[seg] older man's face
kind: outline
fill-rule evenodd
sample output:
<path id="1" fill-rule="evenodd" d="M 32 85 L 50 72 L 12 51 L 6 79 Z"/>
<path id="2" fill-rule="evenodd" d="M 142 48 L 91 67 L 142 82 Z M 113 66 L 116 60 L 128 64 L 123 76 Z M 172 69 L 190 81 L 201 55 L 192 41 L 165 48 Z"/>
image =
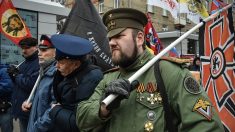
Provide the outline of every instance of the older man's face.
<path id="1" fill-rule="evenodd" d="M 56 66 L 57 70 L 61 72 L 61 75 L 65 77 L 71 73 L 80 66 L 81 62 L 78 60 L 64 59 L 60 59 L 62 60 L 58 60 Z"/>
<path id="2" fill-rule="evenodd" d="M 39 63 L 40 65 L 47 62 L 48 61 L 54 58 L 55 56 L 55 49 L 54 48 L 42 49 L 39 48 L 38 56 L 39 60 Z"/>

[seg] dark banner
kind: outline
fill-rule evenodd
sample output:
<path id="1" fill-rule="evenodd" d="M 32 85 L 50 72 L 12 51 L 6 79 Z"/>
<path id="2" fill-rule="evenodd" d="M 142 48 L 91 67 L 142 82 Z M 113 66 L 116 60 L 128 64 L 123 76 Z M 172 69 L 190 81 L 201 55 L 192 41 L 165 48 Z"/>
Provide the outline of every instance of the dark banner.
<path id="1" fill-rule="evenodd" d="M 109 47 L 108 42 L 108 38 L 106 37 L 107 33 L 106 27 L 104 25 L 96 9 L 90 0 L 76 0 L 76 1 L 69 15 L 61 32 L 59 33 L 64 34 L 69 34 L 77 36 L 88 39 L 93 45 L 93 49 L 92 54 L 91 52 L 95 64 L 101 67 L 103 71 L 107 70 L 113 67 L 113 64 L 111 60 L 111 56 Z"/>

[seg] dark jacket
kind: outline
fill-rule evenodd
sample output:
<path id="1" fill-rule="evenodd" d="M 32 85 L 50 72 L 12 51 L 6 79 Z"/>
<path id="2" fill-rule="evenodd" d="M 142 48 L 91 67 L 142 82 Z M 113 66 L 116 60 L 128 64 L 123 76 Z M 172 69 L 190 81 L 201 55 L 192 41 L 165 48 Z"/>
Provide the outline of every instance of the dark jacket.
<path id="1" fill-rule="evenodd" d="M 10 102 L 11 95 L 13 87 L 13 85 L 12 81 L 7 72 L 7 66 L 3 65 L 1 65 L 0 68 L 0 99 L 5 101 L 9 101 Z"/>
<path id="2" fill-rule="evenodd" d="M 29 96 L 34 85 L 39 74 L 39 67 L 38 52 L 36 52 L 31 56 L 26 58 L 24 62 L 19 66 L 19 73 L 15 78 L 13 91 L 12 98 L 12 112 L 14 117 L 16 118 L 20 118 L 27 119 L 29 116 L 29 112 L 23 112 L 21 108 L 22 104 Z"/>
<path id="3" fill-rule="evenodd" d="M 96 86 L 100 81 L 103 77 L 103 73 L 102 72 L 98 67 L 91 65 L 87 63 L 83 63 L 81 66 L 65 78 L 61 76 L 61 75 L 58 71 L 55 77 L 53 90 L 54 88 L 54 94 L 57 101 L 57 102 L 61 104 L 61 105 L 56 106 L 51 110 L 50 115 L 51 118 L 54 123 L 57 132 L 62 131 L 75 132 L 79 131 L 76 125 L 75 114 L 76 108 L 79 102 L 86 100 L 92 95 Z"/>
<path id="4" fill-rule="evenodd" d="M 9 76 L 7 72 L 7 70 L 6 66 L 2 66 L 1 64 L 0 69 L 0 111 L 1 109 L 0 114 L 6 112 L 7 112 L 7 110 L 11 107 L 11 103 L 10 102 L 13 86 L 13 84 L 10 77 Z"/>

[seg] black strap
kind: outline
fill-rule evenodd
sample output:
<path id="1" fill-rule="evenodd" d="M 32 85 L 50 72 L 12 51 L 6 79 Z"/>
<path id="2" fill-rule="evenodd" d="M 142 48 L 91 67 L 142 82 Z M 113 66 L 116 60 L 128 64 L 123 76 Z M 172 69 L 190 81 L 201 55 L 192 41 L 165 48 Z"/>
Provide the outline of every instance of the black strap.
<path id="1" fill-rule="evenodd" d="M 164 117 L 165 115 L 166 127 L 169 132 L 173 132 L 177 131 L 177 130 L 173 124 L 173 116 L 171 110 L 171 108 L 168 101 L 168 98 L 165 87 L 160 71 L 159 65 L 160 61 L 157 61 L 154 66 L 154 72 L 158 87 L 161 97 L 162 95 L 163 105 L 163 109 L 165 112 Z"/>

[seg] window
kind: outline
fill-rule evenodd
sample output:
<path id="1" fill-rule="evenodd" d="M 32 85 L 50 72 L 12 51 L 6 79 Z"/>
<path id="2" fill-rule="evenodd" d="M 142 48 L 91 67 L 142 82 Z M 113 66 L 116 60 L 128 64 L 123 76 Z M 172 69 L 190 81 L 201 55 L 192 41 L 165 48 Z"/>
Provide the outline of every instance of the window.
<path id="1" fill-rule="evenodd" d="M 104 2 L 100 2 L 99 5 L 98 9 L 99 13 L 103 13 Z"/>
<path id="2" fill-rule="evenodd" d="M 168 31 L 168 25 L 164 24 L 162 26 L 162 31 Z"/>
<path id="3" fill-rule="evenodd" d="M 147 5 L 147 10 L 148 12 L 153 13 L 153 5 Z"/>
<path id="4" fill-rule="evenodd" d="M 119 8 L 119 0 L 114 0 L 114 8 Z"/>
<path id="5" fill-rule="evenodd" d="M 195 54 L 196 52 L 197 44 L 196 46 L 196 41 L 191 39 L 188 39 L 187 48 L 188 46 L 187 53 L 188 54 Z"/>
<path id="6" fill-rule="evenodd" d="M 167 10 L 163 9 L 162 10 L 162 16 L 168 17 L 167 16 Z"/>

